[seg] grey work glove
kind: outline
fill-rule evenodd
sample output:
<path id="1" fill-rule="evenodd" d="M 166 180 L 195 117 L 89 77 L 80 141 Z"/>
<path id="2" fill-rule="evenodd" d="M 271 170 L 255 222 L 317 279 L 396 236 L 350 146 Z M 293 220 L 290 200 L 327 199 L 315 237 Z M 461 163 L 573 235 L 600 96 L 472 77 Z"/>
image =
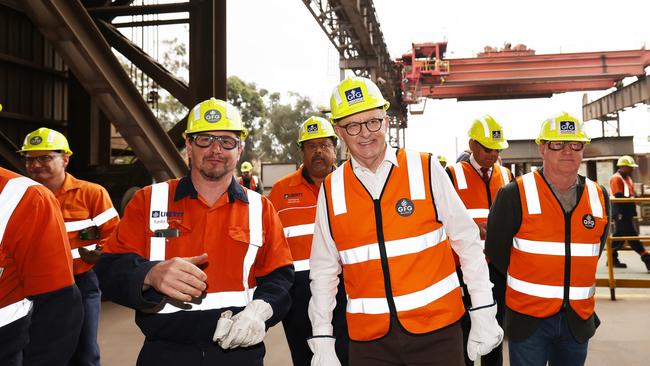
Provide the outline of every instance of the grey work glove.
<path id="1" fill-rule="evenodd" d="M 337 357 L 335 350 L 335 338 L 327 336 L 321 336 L 319 337 L 314 337 L 307 340 L 309 346 L 313 354 L 311 362 L 311 366 L 341 366 L 341 364 Z"/>
<path id="2" fill-rule="evenodd" d="M 224 349 L 240 347 L 246 347 L 258 344 L 262 341 L 266 333 L 265 321 L 269 319 L 273 315 L 273 311 L 270 305 L 266 302 L 262 300 L 253 300 L 243 310 L 232 317 L 232 324 L 228 332 L 225 337 L 218 341 L 219 345 Z"/>
<path id="3" fill-rule="evenodd" d="M 229 310 L 222 312 L 217 324 L 215 331 L 212 338 L 213 342 L 220 342 L 225 339 L 226 336 L 232 327 L 233 321 L 231 320 L 232 316 L 232 311 Z"/>
<path id="4" fill-rule="evenodd" d="M 495 302 L 492 306 L 481 307 L 474 310 L 468 309 L 471 321 L 471 326 L 468 338 L 467 351 L 469 357 L 473 362 L 479 356 L 486 355 L 495 348 L 502 342 L 504 333 L 502 329 L 499 325 L 496 318 L 497 307 Z"/>

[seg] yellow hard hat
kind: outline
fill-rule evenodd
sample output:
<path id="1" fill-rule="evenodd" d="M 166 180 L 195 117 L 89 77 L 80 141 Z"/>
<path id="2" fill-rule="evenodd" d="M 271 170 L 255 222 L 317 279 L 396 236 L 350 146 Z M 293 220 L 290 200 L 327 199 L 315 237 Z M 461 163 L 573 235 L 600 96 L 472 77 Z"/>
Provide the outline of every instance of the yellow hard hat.
<path id="1" fill-rule="evenodd" d="M 302 142 L 314 139 L 332 137 L 337 138 L 331 123 L 325 119 L 321 117 L 312 116 L 301 124 L 299 133 L 298 144 L 300 145 Z"/>
<path id="2" fill-rule="evenodd" d="M 590 139 L 586 134 L 583 123 L 576 118 L 570 115 L 566 112 L 564 112 L 556 117 L 545 120 L 542 124 L 538 138 L 534 141 L 538 144 L 541 144 L 541 141 L 577 141 L 589 143 Z"/>
<path id="3" fill-rule="evenodd" d="M 198 104 L 192 109 L 188 115 L 187 128 L 183 133 L 184 139 L 189 134 L 208 131 L 228 131 L 241 132 L 240 137 L 243 141 L 248 136 L 248 132 L 243 125 L 240 114 L 236 108 L 229 103 L 215 98 L 211 98 Z"/>
<path id="4" fill-rule="evenodd" d="M 68 156 L 73 154 L 69 147 L 68 141 L 64 135 L 57 131 L 43 127 L 28 134 L 25 138 L 21 149 L 16 152 L 23 153 L 30 151 L 61 151 Z"/>
<path id="5" fill-rule="evenodd" d="M 502 127 L 493 117 L 487 115 L 482 119 L 476 119 L 468 132 L 468 136 L 476 141 L 488 149 L 501 150 L 508 148 L 509 144 L 505 138 Z"/>
<path id="6" fill-rule="evenodd" d="M 331 119 L 334 123 L 339 119 L 364 111 L 380 107 L 386 110 L 390 105 L 374 82 L 366 77 L 349 77 L 344 80 L 334 88 L 330 99 L 331 113 Z"/>
<path id="7" fill-rule="evenodd" d="M 445 162 L 445 163 L 447 162 L 447 158 L 443 155 L 438 155 L 437 158 L 439 162 Z"/>
<path id="8" fill-rule="evenodd" d="M 247 161 L 246 161 L 242 163 L 240 169 L 241 172 L 248 172 L 252 171 L 253 167 L 251 163 Z"/>
<path id="9" fill-rule="evenodd" d="M 2 107 L 3 108 L 1 103 L 0 106 L 0 111 L 2 111 Z"/>
<path id="10" fill-rule="evenodd" d="M 624 155 L 619 158 L 617 162 L 617 167 L 638 167 L 638 166 L 633 159 L 634 158 L 628 155 Z"/>

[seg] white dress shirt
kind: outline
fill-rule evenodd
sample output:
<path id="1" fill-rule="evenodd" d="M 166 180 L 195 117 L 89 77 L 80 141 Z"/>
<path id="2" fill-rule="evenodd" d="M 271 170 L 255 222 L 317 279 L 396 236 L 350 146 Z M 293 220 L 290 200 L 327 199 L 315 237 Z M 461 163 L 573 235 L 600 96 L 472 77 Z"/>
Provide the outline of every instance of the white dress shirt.
<path id="1" fill-rule="evenodd" d="M 471 154 L 469 160 L 470 163 L 473 168 L 478 172 L 479 176 L 483 177 L 482 176 L 482 172 L 481 169 L 482 167 L 475 159 L 473 154 Z M 488 168 L 488 177 L 491 177 L 492 173 L 492 167 L 494 166 L 492 166 Z"/>
<path id="2" fill-rule="evenodd" d="M 478 228 L 467 212 L 462 202 L 456 193 L 447 174 L 436 159 L 431 159 L 431 181 L 434 201 L 436 206 L 439 220 L 442 221 L 452 248 L 459 257 L 464 278 L 474 307 L 492 304 L 493 300 L 487 265 L 479 239 Z M 338 278 L 341 268 L 339 253 L 330 232 L 324 191 L 322 188 L 319 193 L 314 233 L 310 261 L 311 296 L 308 312 L 312 325 L 314 335 L 332 335 L 333 331 L 331 323 L 333 310 L 336 304 Z M 398 166 L 395 148 L 387 147 L 384 158 L 375 172 L 363 167 L 352 157 L 351 162 L 354 173 L 374 199 L 378 199 L 385 184 L 392 165 Z M 337 169 L 343 169 L 349 162 L 342 165 Z M 363 229 L 375 231 L 375 227 Z"/>

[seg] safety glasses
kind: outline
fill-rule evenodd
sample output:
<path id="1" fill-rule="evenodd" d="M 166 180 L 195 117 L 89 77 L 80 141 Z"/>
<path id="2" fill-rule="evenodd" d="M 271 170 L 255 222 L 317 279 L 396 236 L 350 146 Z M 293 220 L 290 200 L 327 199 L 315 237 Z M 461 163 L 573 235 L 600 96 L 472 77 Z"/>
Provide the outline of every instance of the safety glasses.
<path id="1" fill-rule="evenodd" d="M 237 147 L 239 143 L 239 140 L 228 136 L 218 136 L 206 134 L 198 134 L 190 137 L 190 140 L 197 146 L 203 148 L 208 148 L 216 141 L 219 143 L 220 147 L 226 150 L 231 150 Z"/>
<path id="2" fill-rule="evenodd" d="M 353 136 L 358 135 L 361 131 L 364 124 L 369 132 L 375 132 L 379 130 L 382 126 L 384 118 L 372 118 L 364 122 L 353 122 L 348 124 L 344 126 L 339 124 L 340 127 L 345 129 L 348 135 Z"/>
<path id="3" fill-rule="evenodd" d="M 569 146 L 571 150 L 576 151 L 580 151 L 584 149 L 585 142 L 573 141 L 548 141 L 547 144 L 550 150 L 556 151 L 560 151 L 564 149 L 565 145 Z"/>
<path id="4" fill-rule="evenodd" d="M 25 165 L 31 165 L 37 162 L 41 164 L 46 164 L 51 162 L 52 160 L 61 155 L 62 154 L 49 154 L 47 155 L 43 155 L 34 157 L 24 156 L 23 157 L 24 163 L 25 161 Z"/>

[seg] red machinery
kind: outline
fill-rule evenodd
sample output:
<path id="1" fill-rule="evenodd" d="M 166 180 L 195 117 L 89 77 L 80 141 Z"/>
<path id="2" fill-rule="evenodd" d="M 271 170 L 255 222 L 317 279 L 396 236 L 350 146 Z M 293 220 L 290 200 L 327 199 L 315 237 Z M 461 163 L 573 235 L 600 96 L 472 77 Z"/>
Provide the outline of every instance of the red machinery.
<path id="1" fill-rule="evenodd" d="M 604 90 L 613 87 L 625 77 L 646 75 L 644 70 L 650 63 L 650 51 L 644 49 L 634 50 L 536 55 L 534 50 L 528 49 L 524 44 L 512 47 L 508 44 L 501 50 L 487 46 L 476 58 L 445 59 L 447 42 L 428 43 L 412 44 L 412 51 L 395 60 L 401 69 L 402 100 L 406 104 L 416 104 L 421 102 L 423 98 L 455 98 L 462 100 L 508 99 L 514 98 L 549 97 L 554 93 L 573 91 Z"/>

